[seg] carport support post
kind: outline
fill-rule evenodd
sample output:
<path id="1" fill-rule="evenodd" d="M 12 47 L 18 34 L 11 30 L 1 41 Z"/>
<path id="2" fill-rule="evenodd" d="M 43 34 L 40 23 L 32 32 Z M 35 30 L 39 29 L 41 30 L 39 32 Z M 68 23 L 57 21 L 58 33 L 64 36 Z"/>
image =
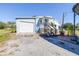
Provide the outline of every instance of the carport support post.
<path id="1" fill-rule="evenodd" d="M 73 25 L 74 23 L 73 30 L 73 34 L 75 38 L 75 23 L 76 15 L 74 11 L 74 16 Z"/>

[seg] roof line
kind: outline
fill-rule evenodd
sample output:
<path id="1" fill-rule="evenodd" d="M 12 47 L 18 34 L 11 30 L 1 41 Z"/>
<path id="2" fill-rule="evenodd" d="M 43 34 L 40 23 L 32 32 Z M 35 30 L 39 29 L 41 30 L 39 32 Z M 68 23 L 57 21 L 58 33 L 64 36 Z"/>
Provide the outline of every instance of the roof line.
<path id="1" fill-rule="evenodd" d="M 21 19 L 37 19 L 35 18 L 16 18 L 16 20 Z"/>

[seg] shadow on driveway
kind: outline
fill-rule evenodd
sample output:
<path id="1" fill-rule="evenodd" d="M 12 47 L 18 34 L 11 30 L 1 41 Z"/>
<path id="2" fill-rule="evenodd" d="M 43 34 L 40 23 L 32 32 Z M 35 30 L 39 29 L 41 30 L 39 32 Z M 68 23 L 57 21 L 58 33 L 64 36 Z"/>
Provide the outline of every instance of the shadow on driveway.
<path id="1" fill-rule="evenodd" d="M 54 36 L 50 35 L 52 36 L 41 35 L 40 36 L 49 42 L 58 46 L 72 52 L 78 55 L 79 55 L 79 45 L 74 44 L 63 40 L 61 40 L 59 36 Z"/>

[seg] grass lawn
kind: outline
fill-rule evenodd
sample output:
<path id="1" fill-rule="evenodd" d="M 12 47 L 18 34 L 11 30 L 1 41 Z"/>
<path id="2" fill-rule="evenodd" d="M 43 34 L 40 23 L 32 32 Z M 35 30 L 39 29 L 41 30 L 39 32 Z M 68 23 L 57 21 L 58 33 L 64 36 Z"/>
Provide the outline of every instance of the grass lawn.
<path id="1" fill-rule="evenodd" d="M 0 42 L 3 42 L 9 39 L 9 35 L 10 31 L 5 29 L 0 29 Z"/>

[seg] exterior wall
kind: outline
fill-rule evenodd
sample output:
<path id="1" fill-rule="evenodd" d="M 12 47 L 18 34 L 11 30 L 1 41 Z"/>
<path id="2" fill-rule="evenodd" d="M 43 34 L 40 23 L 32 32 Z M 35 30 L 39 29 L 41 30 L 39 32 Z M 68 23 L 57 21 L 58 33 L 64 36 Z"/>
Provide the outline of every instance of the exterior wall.
<path id="1" fill-rule="evenodd" d="M 45 24 L 48 24 L 48 20 L 47 22 L 45 22 L 45 18 L 48 16 L 36 16 L 36 32 L 44 32 Z"/>
<path id="2" fill-rule="evenodd" d="M 16 32 L 19 33 L 26 33 L 26 32 L 30 33 L 34 33 L 35 31 L 35 19 L 17 19 L 16 22 Z"/>
<path id="3" fill-rule="evenodd" d="M 35 22 L 35 32 L 38 32 L 39 30 L 39 17 L 36 17 Z"/>

